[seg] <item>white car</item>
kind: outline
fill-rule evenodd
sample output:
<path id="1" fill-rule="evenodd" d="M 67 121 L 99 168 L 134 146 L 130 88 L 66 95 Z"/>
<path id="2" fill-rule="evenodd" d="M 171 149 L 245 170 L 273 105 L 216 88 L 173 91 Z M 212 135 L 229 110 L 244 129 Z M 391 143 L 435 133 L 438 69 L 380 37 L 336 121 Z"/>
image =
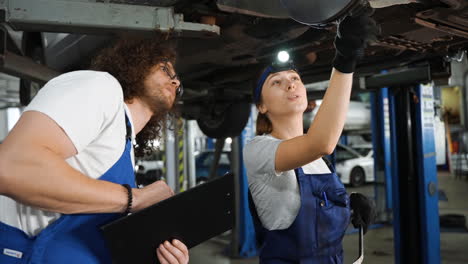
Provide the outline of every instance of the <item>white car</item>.
<path id="1" fill-rule="evenodd" d="M 361 131 L 370 131 L 371 117 L 370 108 L 370 104 L 368 103 L 357 101 L 350 101 L 349 107 L 346 118 L 344 126 L 344 131 L 360 130 Z M 315 103 L 316 105 L 311 112 L 305 112 L 303 116 L 303 121 L 304 129 L 307 130 L 312 123 L 314 119 L 320 108 L 322 100 L 316 100 Z M 313 91 L 312 89 L 307 91 Z"/>
<path id="2" fill-rule="evenodd" d="M 138 173 L 144 174 L 152 170 L 162 170 L 164 163 L 162 160 L 140 160 L 140 159 L 136 161 L 135 171 Z"/>
<path id="3" fill-rule="evenodd" d="M 372 148 L 367 146 L 356 146 L 356 150 L 350 147 L 344 145 L 338 144 L 336 148 L 336 171 L 341 180 L 343 184 L 349 184 L 354 187 L 360 186 L 367 182 L 374 182 L 374 161 Z"/>

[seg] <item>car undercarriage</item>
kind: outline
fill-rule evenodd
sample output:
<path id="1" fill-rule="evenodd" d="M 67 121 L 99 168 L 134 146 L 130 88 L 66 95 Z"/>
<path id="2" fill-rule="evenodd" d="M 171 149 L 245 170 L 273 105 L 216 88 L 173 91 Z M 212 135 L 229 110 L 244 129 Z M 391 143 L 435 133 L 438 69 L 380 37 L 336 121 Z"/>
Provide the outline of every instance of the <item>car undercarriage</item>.
<path id="1" fill-rule="evenodd" d="M 323 81 L 329 78 L 334 51 L 333 42 L 336 30 L 335 22 L 324 24 L 319 27 L 301 24 L 289 18 L 288 14 L 279 1 L 217 0 L 192 1 L 182 0 L 38 0 L 33 2 L 24 0 L 6 0 L 0 6 L 3 11 L 4 41 L 2 67 L 3 71 L 21 78 L 20 103 L 27 104 L 38 88 L 48 79 L 59 73 L 86 68 L 94 54 L 122 33 L 148 34 L 156 30 L 168 33 L 178 53 L 177 70 L 186 91 L 180 101 L 183 118 L 197 119 L 201 129 L 210 137 L 236 136 L 242 130 L 249 116 L 251 99 L 250 92 L 259 71 L 272 60 L 279 50 L 286 50 L 291 54 L 305 84 Z M 359 62 L 355 76 L 355 92 L 371 90 L 394 78 L 394 73 L 407 72 L 406 76 L 399 73 L 399 83 L 406 78 L 418 78 L 422 81 L 446 81 L 450 74 L 449 61 L 462 58 L 468 46 L 468 3 L 464 0 L 374 0 L 369 2 L 375 9 L 374 17 L 381 29 L 381 33 L 376 42 L 367 48 L 364 58 Z M 25 73 L 14 64 L 23 59 L 38 66 L 35 70 L 48 78 L 36 78 L 34 73 Z M 77 12 L 84 7 L 97 12 L 103 7 L 102 19 L 84 21 Z M 323 90 L 310 88 L 309 98 L 318 98 L 323 94 Z M 41 16 L 40 9 L 55 10 L 53 18 Z M 155 16 L 154 28 L 145 24 L 151 16 Z M 114 14 L 108 14 L 108 8 L 114 8 Z"/>

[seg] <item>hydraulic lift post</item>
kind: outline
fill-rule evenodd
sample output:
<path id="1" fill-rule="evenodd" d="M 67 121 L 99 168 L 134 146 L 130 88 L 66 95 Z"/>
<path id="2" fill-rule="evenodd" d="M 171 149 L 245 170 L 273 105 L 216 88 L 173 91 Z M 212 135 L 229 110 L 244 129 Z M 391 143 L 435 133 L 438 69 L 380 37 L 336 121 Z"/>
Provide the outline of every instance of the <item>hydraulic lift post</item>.
<path id="1" fill-rule="evenodd" d="M 435 156 L 434 127 L 433 84 L 420 84 L 392 90 L 395 97 L 395 130 L 397 146 L 396 146 L 398 162 L 398 182 L 396 187 L 398 191 L 394 200 L 396 205 L 394 209 L 394 216 L 396 263 L 413 263 L 440 264 L 440 235 L 438 201 L 437 172 Z"/>
<path id="2" fill-rule="evenodd" d="M 374 167 L 375 189 L 375 197 L 377 209 L 377 221 L 387 222 L 391 220 L 392 200 L 392 170 L 393 164 L 391 158 L 391 144 L 390 109 L 388 88 L 385 87 L 373 92 L 370 97 L 371 103 L 371 118 L 372 138 L 374 154 Z"/>
<path id="3" fill-rule="evenodd" d="M 433 77 L 451 72 L 442 64 L 426 63 L 400 70 L 388 72 L 366 78 L 366 89 L 375 90 L 372 96 L 372 124 L 376 177 L 376 197 L 380 221 L 389 221 L 393 222 L 394 236 L 395 263 L 413 263 L 436 264 L 440 263 L 440 235 L 438 201 L 436 157 L 435 153 L 434 132 Z M 387 210 L 388 217 L 384 216 Z"/>

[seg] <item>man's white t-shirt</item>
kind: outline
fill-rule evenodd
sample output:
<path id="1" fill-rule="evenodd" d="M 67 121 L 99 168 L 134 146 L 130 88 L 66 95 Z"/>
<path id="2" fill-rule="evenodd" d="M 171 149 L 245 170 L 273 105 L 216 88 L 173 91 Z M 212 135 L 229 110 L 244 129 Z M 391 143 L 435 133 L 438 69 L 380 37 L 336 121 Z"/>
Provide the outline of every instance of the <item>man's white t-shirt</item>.
<path id="1" fill-rule="evenodd" d="M 112 76 L 106 72 L 88 71 L 75 71 L 58 76 L 47 83 L 39 92 L 24 111 L 38 111 L 48 116 L 62 128 L 76 148 L 78 154 L 66 160 L 69 165 L 90 177 L 96 179 L 100 177 L 116 163 L 123 153 L 125 146 L 126 129 L 125 118 L 125 112 L 132 122 L 131 114 L 124 102 L 122 89 L 118 81 Z M 40 231 L 59 218 L 60 214 L 41 210 L 19 203 L 5 196 L 0 196 L 0 221 L 11 226 L 21 229 L 27 234 L 31 236 L 37 235 Z M 67 186 L 72 189 L 80 186 Z M 132 161 L 134 164 L 133 151 L 132 151 Z M 133 132 L 132 138 L 136 137 Z"/>
<path id="2" fill-rule="evenodd" d="M 299 186 L 295 174 L 294 170 L 291 170 L 278 173 L 275 170 L 275 159 L 277 149 L 282 140 L 275 138 L 270 135 L 257 136 L 247 143 L 243 151 L 244 162 L 246 167 L 249 188 L 260 220 L 265 228 L 269 230 L 278 230 L 287 229 L 295 220 L 301 205 Z M 319 174 L 330 173 L 330 170 L 322 158 L 302 166 L 304 172 L 308 174 Z"/>

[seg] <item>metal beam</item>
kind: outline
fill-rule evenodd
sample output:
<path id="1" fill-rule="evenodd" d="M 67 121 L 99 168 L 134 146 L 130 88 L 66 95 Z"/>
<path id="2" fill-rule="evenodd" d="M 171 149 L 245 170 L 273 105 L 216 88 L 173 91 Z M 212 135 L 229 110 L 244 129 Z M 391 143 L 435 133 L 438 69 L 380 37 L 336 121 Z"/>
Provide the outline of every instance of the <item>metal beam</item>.
<path id="1" fill-rule="evenodd" d="M 9 131 L 8 130 L 8 114 L 6 110 L 0 110 L 0 142 L 4 140 L 4 139 L 7 135 Z"/>
<path id="2" fill-rule="evenodd" d="M 47 82 L 57 76 L 61 74 L 45 66 L 39 64 L 29 58 L 17 55 L 10 52 L 6 52 L 5 54 L 0 55 L 0 59 L 1 71 L 10 75 L 17 76 L 15 77 L 26 79 L 43 84 Z"/>
<path id="3" fill-rule="evenodd" d="M 167 184 L 172 190 L 176 190 L 177 183 L 176 182 L 176 173 L 177 169 L 176 158 L 176 140 L 174 131 L 169 128 L 171 124 L 170 122 L 175 122 L 175 120 L 168 121 L 167 122 L 168 127 L 165 130 L 165 141 L 164 139 L 165 147 L 165 162 L 164 166 L 165 170 L 164 169 L 165 175 L 164 175 Z"/>
<path id="4" fill-rule="evenodd" d="M 290 19 L 287 10 L 281 5 L 280 1 L 260 0 L 253 1 L 247 0 L 217 0 L 217 5 L 219 9 L 226 12 L 237 13 L 254 16 L 275 18 Z"/>
<path id="5" fill-rule="evenodd" d="M 8 51 L 7 50 L 7 43 L 8 33 L 5 28 L 0 28 L 0 71 L 16 77 L 26 79 L 43 84 L 47 82 L 51 79 L 61 74 L 60 73 L 45 66 L 39 64 L 30 58 L 22 56 L 17 55 Z"/>
<path id="6" fill-rule="evenodd" d="M 195 138 L 196 121 L 192 120 L 186 120 L 186 132 L 184 135 L 185 140 L 186 144 L 187 169 L 188 173 L 187 172 L 188 178 L 188 187 L 189 189 L 196 186 L 196 175 L 195 152 L 195 143 L 194 136 Z"/>
<path id="7" fill-rule="evenodd" d="M 429 63 L 425 65 L 421 65 L 416 67 L 398 69 L 368 76 L 363 76 L 355 75 L 353 82 L 353 93 L 362 92 L 367 92 L 380 89 L 380 88 L 385 87 L 403 86 L 416 83 L 422 83 L 432 81 L 434 73 L 431 73 L 431 69 Z M 323 81 L 321 82 L 306 84 L 307 93 L 309 99 L 313 99 L 322 98 L 328 86 L 329 81 Z"/>
<path id="8" fill-rule="evenodd" d="M 220 31 L 218 26 L 204 24 L 185 22 L 182 14 L 175 14 L 172 7 L 159 7 L 139 5 L 87 2 L 72 0 L 65 1 L 61 0 L 0 0 L 0 8 L 3 12 L 3 20 L 8 23 L 16 30 L 51 32 L 64 32 L 90 34 L 96 34 L 126 32 L 175 32 L 187 37 L 209 37 L 219 35 Z"/>
<path id="9" fill-rule="evenodd" d="M 400 70 L 382 73 L 373 75 L 364 79 L 360 77 L 359 82 L 355 82 L 353 83 L 359 87 L 352 87 L 355 88 L 364 89 L 368 90 L 373 89 L 378 89 L 387 86 L 391 87 L 396 86 L 400 86 L 417 83 L 427 82 L 432 80 L 429 65 L 422 66 L 411 68 L 405 68 Z"/>

